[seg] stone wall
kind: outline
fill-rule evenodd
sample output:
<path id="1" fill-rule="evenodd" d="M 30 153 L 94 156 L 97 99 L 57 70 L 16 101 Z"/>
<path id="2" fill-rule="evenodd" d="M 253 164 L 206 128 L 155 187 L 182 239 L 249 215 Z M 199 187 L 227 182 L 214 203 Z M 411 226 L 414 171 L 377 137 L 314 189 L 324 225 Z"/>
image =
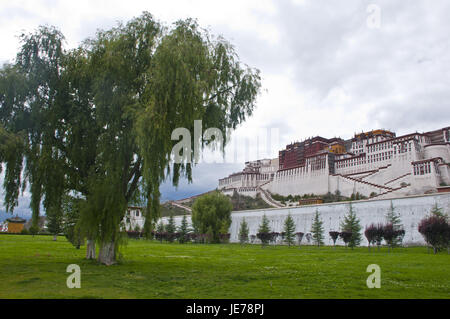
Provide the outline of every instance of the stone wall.
<path id="1" fill-rule="evenodd" d="M 278 172 L 273 181 L 262 188 L 270 191 L 271 193 L 286 196 L 290 195 L 317 194 L 326 194 L 328 190 L 328 184 L 329 174 L 327 169 L 313 171 L 309 171 L 305 173 L 299 171 L 299 169 L 292 169 Z"/>
<path id="2" fill-rule="evenodd" d="M 385 216 L 389 208 L 392 200 L 395 211 L 399 213 L 406 233 L 404 240 L 405 245 L 425 245 L 422 235 L 418 231 L 418 224 L 430 211 L 434 204 L 438 204 L 442 209 L 444 213 L 450 214 L 450 193 L 414 196 L 384 200 L 372 200 L 356 201 L 352 203 L 353 208 L 363 228 L 361 232 L 363 240 L 361 245 L 368 245 L 363 233 L 365 227 L 372 223 L 386 223 Z M 261 222 L 262 216 L 265 214 L 269 220 L 271 229 L 277 232 L 282 232 L 285 219 L 290 212 L 296 224 L 296 232 L 302 232 L 306 234 L 310 232 L 313 219 L 316 210 L 318 210 L 324 223 L 325 244 L 329 245 L 333 244 L 327 232 L 334 230 L 337 231 L 341 230 L 339 226 L 349 208 L 349 202 L 343 203 L 334 203 L 292 208 L 270 209 L 236 212 L 232 212 L 232 223 L 230 227 L 231 238 L 231 242 L 238 242 L 238 236 L 240 224 L 244 217 L 249 226 L 250 235 L 255 235 Z M 180 226 L 182 217 L 177 216 L 175 219 L 176 224 Z M 337 243 L 341 245 L 344 243 L 339 239 Z M 167 224 L 167 218 L 163 218 L 163 222 Z M 307 244 L 305 237 L 302 244 Z M 188 220 L 190 224 L 190 218 L 188 215 Z"/>

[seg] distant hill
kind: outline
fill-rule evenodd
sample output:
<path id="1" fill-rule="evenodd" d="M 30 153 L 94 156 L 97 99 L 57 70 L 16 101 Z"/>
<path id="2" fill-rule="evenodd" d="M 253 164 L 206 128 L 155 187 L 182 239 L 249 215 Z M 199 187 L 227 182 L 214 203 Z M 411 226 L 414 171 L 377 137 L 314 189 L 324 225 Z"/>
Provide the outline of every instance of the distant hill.
<path id="1" fill-rule="evenodd" d="M 241 195 L 236 192 L 230 197 L 233 207 L 233 211 L 251 210 L 260 209 L 272 208 L 272 206 L 268 205 L 263 199 L 262 201 L 260 194 L 257 194 L 256 198 L 251 198 L 253 197 Z"/>
<path id="2" fill-rule="evenodd" d="M 186 210 L 170 204 L 170 202 L 166 202 L 166 203 L 161 204 L 160 209 L 161 217 L 167 217 L 171 215 L 176 216 L 187 215 L 191 214 Z"/>
<path id="3" fill-rule="evenodd" d="M 264 201 L 259 194 L 254 198 L 247 196 L 241 195 L 236 192 L 231 196 L 227 195 L 230 199 L 233 206 L 233 211 L 251 210 L 260 209 L 273 208 Z M 193 204 L 197 198 L 215 191 L 213 190 L 208 192 L 175 201 L 177 203 L 192 208 Z M 171 212 L 166 210 L 175 208 L 171 207 L 166 203 L 162 205 L 162 216 L 169 216 Z M 187 214 L 186 212 L 182 210 L 175 212 L 181 215 Z"/>

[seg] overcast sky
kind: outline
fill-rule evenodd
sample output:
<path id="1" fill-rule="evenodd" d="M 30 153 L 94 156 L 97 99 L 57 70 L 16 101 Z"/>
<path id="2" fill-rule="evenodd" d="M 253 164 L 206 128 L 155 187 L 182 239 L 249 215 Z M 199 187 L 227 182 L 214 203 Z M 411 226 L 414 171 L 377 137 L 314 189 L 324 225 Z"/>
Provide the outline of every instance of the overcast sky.
<path id="1" fill-rule="evenodd" d="M 381 128 L 393 130 L 399 135 L 417 131 L 422 132 L 450 125 L 450 37 L 450 1 L 366 1 L 360 0 L 332 1 L 307 0 L 287 1 L 150 1 L 114 1 L 66 1 L 46 0 L 18 1 L 0 0 L 0 63 L 13 60 L 18 49 L 17 37 L 23 30 L 32 31 L 40 24 L 56 25 L 66 37 L 68 48 L 76 47 L 84 38 L 94 35 L 97 28 L 106 29 L 115 25 L 117 21 L 126 21 L 147 11 L 166 24 L 188 17 L 197 18 L 201 26 L 208 27 L 213 34 L 221 34 L 232 43 L 243 62 L 261 71 L 263 91 L 259 98 L 254 115 L 233 134 L 233 138 L 239 141 L 237 160 L 213 164 L 200 164 L 194 172 L 194 183 L 189 186 L 182 182 L 177 191 L 168 184 L 162 186 L 163 199 L 174 199 L 210 190 L 217 186 L 217 179 L 243 168 L 243 161 L 266 157 L 276 157 L 280 148 L 290 142 L 314 136 L 351 138 L 355 132 Z M 254 137 L 270 130 L 277 130 L 279 139 L 263 152 L 248 151 L 242 141 L 248 138 L 247 145 L 255 145 Z M 20 209 L 29 209 L 26 197 L 20 204 Z"/>

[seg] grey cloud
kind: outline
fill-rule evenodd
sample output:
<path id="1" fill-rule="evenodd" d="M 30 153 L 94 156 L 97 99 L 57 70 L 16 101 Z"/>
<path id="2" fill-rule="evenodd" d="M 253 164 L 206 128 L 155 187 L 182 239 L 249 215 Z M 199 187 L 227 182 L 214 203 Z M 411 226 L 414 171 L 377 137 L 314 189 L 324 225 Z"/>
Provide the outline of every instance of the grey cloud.
<path id="1" fill-rule="evenodd" d="M 1 12 L 0 13 L 0 19 L 3 20 L 24 19 L 35 19 L 39 17 L 33 12 L 34 11 L 30 8 L 25 8 L 16 4 L 10 4 L 7 6 L 2 8 Z"/>
<path id="2" fill-rule="evenodd" d="M 322 108 L 324 112 L 333 106 L 327 98 L 333 89 L 340 89 L 351 98 L 349 104 L 344 106 L 344 111 L 357 111 L 362 104 L 374 105 L 374 110 L 368 114 L 361 111 L 361 117 L 367 117 L 367 122 L 394 129 L 428 127 L 436 127 L 450 120 L 448 92 L 450 81 L 449 37 L 450 21 L 446 15 L 450 10 L 450 3 L 443 1 L 435 1 L 432 5 L 426 1 L 405 2 L 399 1 L 375 1 L 381 10 L 381 29 L 369 29 L 366 24 L 367 15 L 366 6 L 374 1 L 351 1 L 343 2 L 321 1 L 306 1 L 305 4 L 296 5 L 288 1 L 277 1 L 276 5 L 278 13 L 273 23 L 279 27 L 285 55 L 276 62 L 268 56 L 266 63 L 272 65 L 267 68 L 263 65 L 262 70 L 291 68 L 294 83 L 300 94 L 308 94 L 313 97 L 309 102 L 311 107 Z M 260 45 L 259 52 L 271 51 Z"/>
<path id="3" fill-rule="evenodd" d="M 426 92 L 409 95 L 405 100 L 399 101 L 391 101 L 389 104 L 385 103 L 378 107 L 368 115 L 376 122 L 382 123 L 389 128 L 396 128 L 397 133 L 404 134 L 414 131 L 423 132 L 433 130 L 450 125 L 450 110 L 448 104 L 450 97 L 450 92 L 446 91 L 433 94 Z"/>
<path id="4" fill-rule="evenodd" d="M 175 200 L 197 195 L 201 193 L 207 192 L 217 188 L 219 179 L 229 175 L 242 169 L 244 164 L 210 163 L 201 163 L 193 168 L 193 181 L 190 185 L 185 178 L 181 180 L 178 187 L 173 187 L 170 177 L 161 185 L 160 190 L 162 196 L 161 201 L 171 200 Z"/>

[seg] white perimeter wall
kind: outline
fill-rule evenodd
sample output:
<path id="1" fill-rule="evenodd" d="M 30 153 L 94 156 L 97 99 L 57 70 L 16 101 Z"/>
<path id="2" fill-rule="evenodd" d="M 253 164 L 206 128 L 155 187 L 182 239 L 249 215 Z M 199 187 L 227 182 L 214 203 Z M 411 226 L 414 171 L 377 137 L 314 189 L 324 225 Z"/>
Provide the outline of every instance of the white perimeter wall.
<path id="1" fill-rule="evenodd" d="M 442 208 L 444 213 L 450 214 L 450 193 L 438 194 L 415 196 L 382 200 L 373 200 L 357 201 L 352 203 L 353 208 L 363 228 L 361 232 L 363 239 L 360 245 L 367 245 L 367 242 L 363 234 L 365 226 L 374 223 L 386 223 L 385 216 L 389 208 L 392 200 L 396 212 L 399 213 L 405 230 L 404 244 L 411 245 L 421 245 L 425 244 L 422 236 L 418 231 L 418 223 L 428 214 L 435 203 Z M 232 223 L 230 227 L 231 238 L 231 242 L 238 242 L 239 225 L 244 217 L 249 226 L 250 235 L 256 235 L 259 226 L 264 213 L 268 217 L 272 231 L 278 232 L 282 232 L 285 219 L 290 213 L 296 224 L 296 232 L 302 232 L 306 234 L 310 232 L 316 208 L 319 212 L 324 225 L 325 245 L 333 245 L 328 233 L 331 230 L 340 231 L 339 225 L 348 211 L 349 206 L 348 202 L 344 203 L 336 203 L 305 206 L 305 207 L 257 210 L 237 212 L 232 212 Z M 182 217 L 178 216 L 174 218 L 178 227 L 181 223 Z M 302 243 L 306 244 L 307 242 L 304 236 Z M 337 244 L 344 244 L 339 238 Z M 167 224 L 167 218 L 163 218 L 163 222 Z M 189 215 L 188 222 L 191 222 Z"/>

